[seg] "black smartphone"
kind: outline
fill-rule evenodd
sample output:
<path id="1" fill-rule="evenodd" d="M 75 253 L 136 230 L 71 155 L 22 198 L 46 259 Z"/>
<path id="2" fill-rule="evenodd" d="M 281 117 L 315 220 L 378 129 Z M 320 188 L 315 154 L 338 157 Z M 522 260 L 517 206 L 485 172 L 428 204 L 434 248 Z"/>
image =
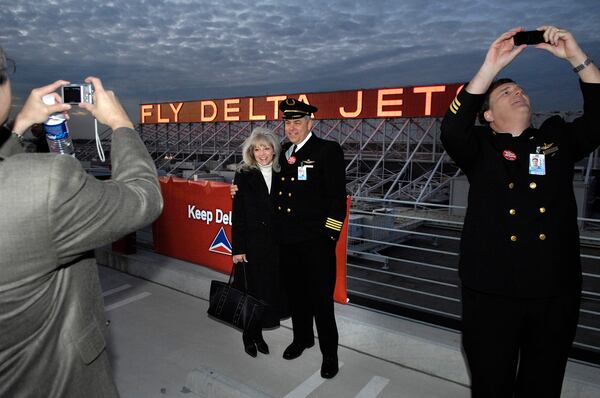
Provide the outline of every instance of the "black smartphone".
<path id="1" fill-rule="evenodd" d="M 524 44 L 528 45 L 532 45 L 546 42 L 544 41 L 544 31 L 539 31 L 535 30 L 533 31 L 523 31 L 519 32 L 513 37 L 515 46 L 518 46 Z"/>

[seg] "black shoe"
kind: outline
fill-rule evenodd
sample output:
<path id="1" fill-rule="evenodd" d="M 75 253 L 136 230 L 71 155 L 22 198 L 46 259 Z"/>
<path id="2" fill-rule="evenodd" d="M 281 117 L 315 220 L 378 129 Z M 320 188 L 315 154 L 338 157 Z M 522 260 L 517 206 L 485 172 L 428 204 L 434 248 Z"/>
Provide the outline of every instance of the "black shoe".
<path id="1" fill-rule="evenodd" d="M 257 347 L 253 340 L 244 332 L 242 338 L 243 336 L 243 340 L 244 348 L 245 352 L 252 357 L 257 357 Z"/>
<path id="2" fill-rule="evenodd" d="M 338 364 L 338 360 L 337 356 L 324 356 L 321 368 L 321 377 L 326 379 L 330 379 L 334 377 L 338 373 L 339 369 Z"/>
<path id="3" fill-rule="evenodd" d="M 285 349 L 283 354 L 283 358 L 287 360 L 292 360 L 299 357 L 303 352 L 306 349 L 314 346 L 314 341 L 308 343 L 299 343 L 293 342 Z"/>
<path id="4" fill-rule="evenodd" d="M 254 341 L 259 352 L 266 355 L 267 354 L 269 354 L 269 348 L 267 344 L 264 340 L 261 333 L 259 335 Z"/>

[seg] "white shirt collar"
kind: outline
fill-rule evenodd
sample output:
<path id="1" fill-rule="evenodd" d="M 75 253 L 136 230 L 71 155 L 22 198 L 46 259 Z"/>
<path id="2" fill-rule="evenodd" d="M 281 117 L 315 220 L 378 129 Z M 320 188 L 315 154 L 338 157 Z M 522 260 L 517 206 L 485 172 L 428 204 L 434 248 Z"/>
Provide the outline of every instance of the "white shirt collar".
<path id="1" fill-rule="evenodd" d="M 311 137 L 312 136 L 312 132 L 310 131 L 307 136 L 301 143 L 297 144 L 296 145 L 295 151 L 297 151 L 302 148 Z"/>

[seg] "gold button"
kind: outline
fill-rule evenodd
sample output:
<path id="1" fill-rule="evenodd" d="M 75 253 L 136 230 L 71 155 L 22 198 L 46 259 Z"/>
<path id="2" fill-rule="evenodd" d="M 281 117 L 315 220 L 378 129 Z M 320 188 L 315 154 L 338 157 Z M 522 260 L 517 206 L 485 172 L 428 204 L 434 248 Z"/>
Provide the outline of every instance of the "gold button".
<path id="1" fill-rule="evenodd" d="M 545 207 L 541 207 L 540 209 L 539 207 L 539 211 L 540 213 L 544 213 L 546 212 L 546 208 Z"/>
<path id="2" fill-rule="evenodd" d="M 510 237 L 511 241 L 516 242 L 517 240 L 517 236 L 515 235 L 513 235 Z"/>
<path id="3" fill-rule="evenodd" d="M 531 189 L 533 189 L 537 188 L 537 184 L 535 182 L 531 182 L 529 185 L 530 190 Z"/>
<path id="4" fill-rule="evenodd" d="M 279 191 L 279 192 L 280 197 L 283 193 L 282 191 Z"/>
<path id="5" fill-rule="evenodd" d="M 291 211 L 291 209 L 289 208 L 287 208 L 287 212 L 290 213 Z"/>
<path id="6" fill-rule="evenodd" d="M 295 181 L 295 178 L 293 177 L 292 176 L 291 181 Z"/>
<path id="7" fill-rule="evenodd" d="M 516 210 L 514 209 L 510 209 L 509 211 L 510 215 L 514 215 L 516 214 Z"/>
<path id="8" fill-rule="evenodd" d="M 508 184 L 509 189 L 513 189 L 514 187 L 514 183 L 512 182 Z"/>
<path id="9" fill-rule="evenodd" d="M 542 233 L 543 234 L 539 234 L 539 239 L 543 241 L 546 239 L 546 235 Z"/>
<path id="10" fill-rule="evenodd" d="M 285 177 L 281 177 L 281 181 L 285 181 Z"/>
<path id="11" fill-rule="evenodd" d="M 291 197 L 293 195 L 290 193 L 288 193 L 288 197 Z"/>

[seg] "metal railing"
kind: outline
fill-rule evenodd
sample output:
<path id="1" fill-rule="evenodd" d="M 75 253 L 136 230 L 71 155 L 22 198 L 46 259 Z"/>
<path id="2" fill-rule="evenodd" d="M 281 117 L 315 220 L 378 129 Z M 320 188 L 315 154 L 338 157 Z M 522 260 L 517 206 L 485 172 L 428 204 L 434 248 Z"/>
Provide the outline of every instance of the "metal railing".
<path id="1" fill-rule="evenodd" d="M 458 270 L 459 243 L 464 218 L 450 210 L 457 209 L 464 210 L 465 207 L 364 197 L 353 197 L 349 224 L 347 271 L 347 281 L 349 300 L 358 304 L 402 315 L 424 319 L 447 327 L 456 328 L 461 317 L 460 286 Z M 600 354 L 600 232 L 600 219 L 579 218 L 583 275 L 583 289 L 579 321 L 574 347 L 590 352 L 595 355 Z"/>

